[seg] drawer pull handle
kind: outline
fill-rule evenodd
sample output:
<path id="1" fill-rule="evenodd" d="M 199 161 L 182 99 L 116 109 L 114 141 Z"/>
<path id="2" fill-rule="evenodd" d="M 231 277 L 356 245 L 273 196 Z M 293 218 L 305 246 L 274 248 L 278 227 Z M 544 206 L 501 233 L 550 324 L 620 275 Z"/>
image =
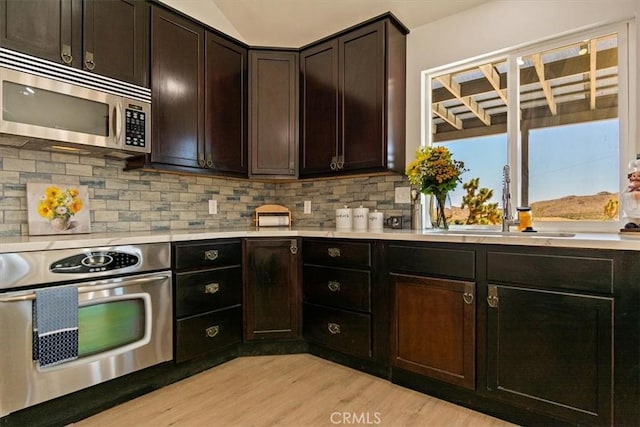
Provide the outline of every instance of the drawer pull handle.
<path id="1" fill-rule="evenodd" d="M 328 323 L 327 328 L 328 326 L 328 331 L 332 334 L 340 334 L 341 332 L 341 328 L 339 324 L 335 323 Z"/>
<path id="2" fill-rule="evenodd" d="M 205 291 L 203 291 L 207 294 L 214 294 L 218 292 L 219 291 L 220 287 L 219 283 L 212 283 L 205 285 Z"/>
<path id="3" fill-rule="evenodd" d="M 327 286 L 330 291 L 335 292 L 340 291 L 341 287 L 340 282 L 334 281 L 329 281 Z"/>
<path id="4" fill-rule="evenodd" d="M 206 335 L 207 337 L 212 338 L 218 335 L 220 329 L 219 325 L 215 325 L 205 329 Z"/>
<path id="5" fill-rule="evenodd" d="M 206 260 L 213 261 L 217 259 L 219 255 L 219 253 L 217 249 L 212 249 L 214 250 L 208 250 L 204 252 L 204 256 Z"/>
<path id="6" fill-rule="evenodd" d="M 328 255 L 333 258 L 340 257 L 341 253 L 340 252 L 340 248 L 339 248 L 332 247 L 328 248 Z"/>

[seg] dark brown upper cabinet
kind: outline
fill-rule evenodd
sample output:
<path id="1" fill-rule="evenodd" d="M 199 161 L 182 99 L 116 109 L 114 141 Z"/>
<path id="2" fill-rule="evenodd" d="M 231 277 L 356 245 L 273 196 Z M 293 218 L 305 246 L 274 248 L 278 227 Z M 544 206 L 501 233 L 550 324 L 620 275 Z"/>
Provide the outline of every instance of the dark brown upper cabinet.
<path id="1" fill-rule="evenodd" d="M 185 167 L 198 168 L 205 165 L 204 150 L 204 87 L 205 33 L 204 28 L 183 17 L 159 7 L 152 7 L 152 44 L 151 48 L 152 82 L 152 143 L 151 162 Z"/>
<path id="2" fill-rule="evenodd" d="M 247 49 L 233 42 L 207 31 L 206 37 L 205 128 L 205 157 L 206 167 L 213 169 L 221 173 L 246 176 L 248 163 L 247 154 Z"/>
<path id="3" fill-rule="evenodd" d="M 391 170 L 402 171 L 405 165 L 405 89 L 406 29 L 390 16 L 385 15 L 383 19 L 372 22 L 302 50 L 300 57 L 301 92 L 300 121 L 301 132 L 300 149 L 300 176 L 311 176 Z"/>
<path id="4" fill-rule="evenodd" d="M 0 44 L 4 47 L 52 61 L 142 86 L 148 86 L 149 20 L 149 4 L 143 0 L 56 0 L 46 1 L 24 0 L 1 0 L 0 5 Z"/>
<path id="5" fill-rule="evenodd" d="M 298 146 L 298 53 L 289 51 L 273 51 L 253 50 L 249 52 L 250 62 L 250 128 L 249 132 L 250 158 L 250 177 L 295 178 L 298 174 L 297 156 Z"/>
<path id="6" fill-rule="evenodd" d="M 151 24 L 152 114 L 152 155 L 128 160 L 127 169 L 148 168 L 242 177 L 247 176 L 247 49 L 241 44 L 208 30 L 203 26 L 181 15 L 157 6 L 153 6 Z"/>

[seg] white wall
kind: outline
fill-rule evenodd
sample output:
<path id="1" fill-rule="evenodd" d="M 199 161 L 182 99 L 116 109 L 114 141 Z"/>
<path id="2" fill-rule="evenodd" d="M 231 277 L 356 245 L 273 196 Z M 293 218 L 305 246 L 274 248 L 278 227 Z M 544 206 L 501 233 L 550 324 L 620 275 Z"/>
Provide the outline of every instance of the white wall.
<path id="1" fill-rule="evenodd" d="M 163 3 L 209 26 L 241 41 L 245 41 L 237 30 L 220 10 L 213 1 L 195 0 L 159 0 Z"/>
<path id="2" fill-rule="evenodd" d="M 422 71 L 479 56 L 591 27 L 637 17 L 640 10 L 640 0 L 496 0 L 414 29 L 407 37 L 407 161 L 412 161 L 412 154 L 420 143 L 421 79 Z M 631 96 L 635 101 L 635 122 L 640 124 L 640 108 L 637 96 Z M 640 59 L 640 31 L 636 31 L 636 57 Z M 637 136 L 632 135 L 632 142 L 636 140 L 637 152 L 640 152 L 640 144 Z M 634 77 L 640 89 L 640 72 Z"/>

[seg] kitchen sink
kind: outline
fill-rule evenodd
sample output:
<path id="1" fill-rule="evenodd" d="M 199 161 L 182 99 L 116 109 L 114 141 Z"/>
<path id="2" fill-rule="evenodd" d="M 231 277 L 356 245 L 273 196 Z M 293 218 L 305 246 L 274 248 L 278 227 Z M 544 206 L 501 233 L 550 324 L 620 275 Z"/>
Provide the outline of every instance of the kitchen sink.
<path id="1" fill-rule="evenodd" d="M 471 229 L 467 230 L 436 230 L 430 231 L 436 234 L 459 235 L 482 236 L 493 236 L 516 237 L 557 237 L 564 238 L 575 237 L 575 233 L 561 232 L 527 232 L 509 231 L 509 232 L 498 230 L 480 230 Z"/>

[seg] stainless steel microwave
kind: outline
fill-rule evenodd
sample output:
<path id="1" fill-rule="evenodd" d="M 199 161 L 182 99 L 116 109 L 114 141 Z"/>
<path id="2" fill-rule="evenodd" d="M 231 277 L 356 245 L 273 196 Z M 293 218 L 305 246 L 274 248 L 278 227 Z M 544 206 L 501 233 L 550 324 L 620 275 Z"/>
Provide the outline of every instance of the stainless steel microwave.
<path id="1" fill-rule="evenodd" d="M 150 153 L 151 133 L 151 106 L 149 89 L 139 87 L 83 71 L 2 49 L 0 53 L 0 144 L 24 148 L 43 149 L 90 154 L 95 153 L 121 158 Z"/>

